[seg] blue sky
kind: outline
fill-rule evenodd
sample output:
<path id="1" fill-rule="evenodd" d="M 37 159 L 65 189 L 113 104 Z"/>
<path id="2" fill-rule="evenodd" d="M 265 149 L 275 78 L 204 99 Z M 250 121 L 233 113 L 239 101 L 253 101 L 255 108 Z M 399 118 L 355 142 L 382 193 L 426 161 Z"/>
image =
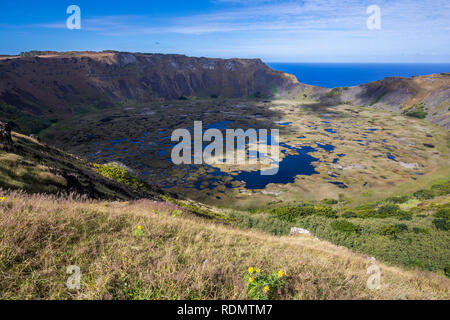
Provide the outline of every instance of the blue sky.
<path id="1" fill-rule="evenodd" d="M 137 52 L 179 53 L 192 56 L 260 58 L 268 62 L 450 62 L 450 0 L 310 0 L 298 1 L 284 0 L 203 0 L 197 1 L 177 0 L 113 1 L 94 0 L 19 1 L 3 0 L 0 5 L 0 54 L 12 54 L 32 50 L 101 50 L 110 49 Z M 67 7 L 74 4 L 81 8 L 82 30 L 70 30 L 66 29 Z M 381 10 L 381 30 L 369 30 L 365 24 L 369 16 L 366 11 L 370 5 L 378 5 Z"/>

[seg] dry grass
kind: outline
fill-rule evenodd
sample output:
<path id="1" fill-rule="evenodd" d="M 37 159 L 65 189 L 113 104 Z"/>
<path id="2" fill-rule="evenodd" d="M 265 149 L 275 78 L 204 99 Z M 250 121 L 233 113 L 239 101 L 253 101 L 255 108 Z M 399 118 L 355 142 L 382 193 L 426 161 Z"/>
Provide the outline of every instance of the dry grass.
<path id="1" fill-rule="evenodd" d="M 285 299 L 449 299 L 450 280 L 432 273 L 416 271 L 408 271 L 380 264 L 382 275 L 381 290 L 373 291 L 366 288 L 367 275 L 366 271 L 370 264 L 369 259 L 343 248 L 305 236 L 292 238 L 272 236 L 261 232 L 240 230 L 227 226 L 211 223 L 184 213 L 177 217 L 171 214 L 178 208 L 171 204 L 146 200 L 130 202 L 102 202 L 70 197 L 62 199 L 57 197 L 8 192 L 1 194 L 7 198 L 0 206 L 0 299 L 247 299 L 242 278 L 249 266 L 256 266 L 270 272 L 280 269 L 285 270 L 287 286 L 281 297 Z M 66 268 L 70 265 L 80 266 L 82 273 L 81 291 L 71 293 L 65 285 L 67 279 Z M 142 225 L 143 237 L 135 237 L 134 231 L 138 225 Z"/>

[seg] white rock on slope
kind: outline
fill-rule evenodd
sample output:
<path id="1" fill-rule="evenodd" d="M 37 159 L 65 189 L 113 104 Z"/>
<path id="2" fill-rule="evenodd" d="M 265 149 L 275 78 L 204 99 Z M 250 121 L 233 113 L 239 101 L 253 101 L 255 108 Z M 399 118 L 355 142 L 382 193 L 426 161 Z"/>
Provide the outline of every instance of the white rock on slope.
<path id="1" fill-rule="evenodd" d="M 310 231 L 309 231 L 305 229 L 294 227 L 292 227 L 290 232 L 290 236 L 292 236 L 300 234 L 310 235 L 311 234 Z"/>

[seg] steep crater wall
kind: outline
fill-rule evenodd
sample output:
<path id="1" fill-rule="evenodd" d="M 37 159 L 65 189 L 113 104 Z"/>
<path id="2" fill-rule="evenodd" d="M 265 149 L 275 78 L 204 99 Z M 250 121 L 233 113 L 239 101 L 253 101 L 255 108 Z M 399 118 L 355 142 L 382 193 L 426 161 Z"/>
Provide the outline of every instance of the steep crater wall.
<path id="1" fill-rule="evenodd" d="M 196 58 L 179 55 L 118 53 L 114 52 L 91 53 L 70 52 L 20 57 L 0 57 L 0 112 L 12 121 L 14 126 L 33 127 L 28 133 L 38 131 L 58 120 L 95 109 L 104 108 L 124 102 L 142 102 L 160 100 L 184 99 L 192 97 L 203 98 L 219 97 L 230 98 L 244 98 L 251 97 L 270 98 L 279 96 L 284 97 L 293 97 L 308 86 L 300 84 L 294 76 L 273 70 L 258 59 L 228 59 Z M 21 122 L 48 121 L 41 124 L 16 124 L 14 118 L 24 118 Z"/>

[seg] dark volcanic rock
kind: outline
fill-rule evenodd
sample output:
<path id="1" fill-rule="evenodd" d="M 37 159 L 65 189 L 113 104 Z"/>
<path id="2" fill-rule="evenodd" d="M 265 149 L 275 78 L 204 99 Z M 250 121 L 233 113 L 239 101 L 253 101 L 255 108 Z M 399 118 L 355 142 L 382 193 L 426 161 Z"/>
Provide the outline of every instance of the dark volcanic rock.
<path id="1" fill-rule="evenodd" d="M 3 150 L 8 150 L 12 149 L 13 145 L 13 143 L 11 135 L 11 127 L 7 124 L 0 121 L 0 148 L 5 149 Z"/>

